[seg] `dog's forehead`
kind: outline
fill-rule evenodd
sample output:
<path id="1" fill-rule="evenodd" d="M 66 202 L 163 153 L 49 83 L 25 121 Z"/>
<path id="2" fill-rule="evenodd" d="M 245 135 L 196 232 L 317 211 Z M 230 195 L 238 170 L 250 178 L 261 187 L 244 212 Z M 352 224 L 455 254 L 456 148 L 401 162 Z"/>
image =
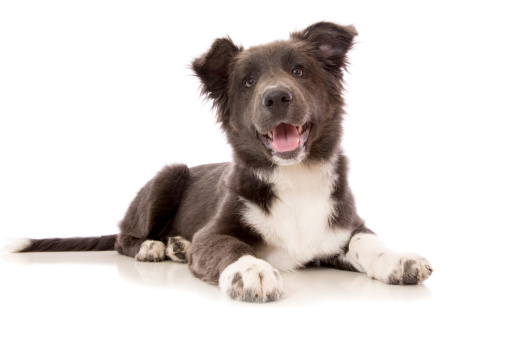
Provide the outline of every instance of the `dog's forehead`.
<path id="1" fill-rule="evenodd" d="M 305 56 L 307 49 L 304 43 L 299 41 L 287 40 L 282 40 L 280 41 L 276 41 L 266 44 L 250 47 L 239 54 L 236 61 L 237 69 L 251 69 L 253 68 L 262 70 L 270 66 L 278 66 L 281 64 L 289 62 L 302 62 L 302 60 Z"/>

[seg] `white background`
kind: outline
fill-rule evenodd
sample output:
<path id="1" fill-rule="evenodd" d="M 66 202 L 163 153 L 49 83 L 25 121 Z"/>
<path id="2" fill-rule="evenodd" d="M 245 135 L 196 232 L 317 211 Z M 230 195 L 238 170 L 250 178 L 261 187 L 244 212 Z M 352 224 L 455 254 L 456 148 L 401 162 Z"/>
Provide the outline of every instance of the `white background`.
<path id="1" fill-rule="evenodd" d="M 209 104 L 199 97 L 199 83 L 188 68 L 191 60 L 205 52 L 215 38 L 227 35 L 245 47 L 288 37 L 289 32 L 321 20 L 355 25 L 359 33 L 347 76 L 347 111 L 343 144 L 351 163 L 350 180 L 362 218 L 391 248 L 422 253 L 432 262 L 435 272 L 424 286 L 408 287 L 386 286 L 363 275 L 333 270 L 314 269 L 284 274 L 286 290 L 284 301 L 264 305 L 244 304 L 223 298 L 217 288 L 194 279 L 184 265 L 168 262 L 158 264 L 140 263 L 114 253 L 69 253 L 5 254 L 0 261 L 0 333 L 1 337 L 54 336 L 129 336 L 135 334 L 174 336 L 218 333 L 237 336 L 413 336 L 474 334 L 483 337 L 505 336 L 505 258 L 507 166 L 506 152 L 507 26 L 501 1 L 412 2 L 312 1 L 208 1 L 204 3 L 159 1 L 2 1 L 0 10 L 0 238 L 87 236 L 117 233 L 117 225 L 134 195 L 165 163 L 182 162 L 192 165 L 230 160 L 230 148 L 216 125 Z"/>

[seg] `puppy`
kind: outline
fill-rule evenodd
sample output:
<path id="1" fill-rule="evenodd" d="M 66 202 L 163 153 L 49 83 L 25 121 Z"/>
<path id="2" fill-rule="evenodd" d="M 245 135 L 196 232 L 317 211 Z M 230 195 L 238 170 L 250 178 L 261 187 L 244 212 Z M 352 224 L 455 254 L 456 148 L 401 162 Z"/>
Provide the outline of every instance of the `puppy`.
<path id="1" fill-rule="evenodd" d="M 397 253 L 387 248 L 358 216 L 347 180 L 347 160 L 340 147 L 344 101 L 342 95 L 343 75 L 347 62 L 347 54 L 357 33 L 353 26 L 342 26 L 327 22 L 320 22 L 292 34 L 288 41 L 278 41 L 244 50 L 227 38 L 217 39 L 206 53 L 192 62 L 193 70 L 201 81 L 203 94 L 213 101 L 218 121 L 233 149 L 233 161 L 229 163 L 209 164 L 190 168 L 180 164 L 165 167 L 142 188 L 127 210 L 118 235 L 84 238 L 26 240 L 16 252 L 114 250 L 140 261 L 157 262 L 169 259 L 178 262 L 187 262 L 192 273 L 204 281 L 220 285 L 220 289 L 234 299 L 253 302 L 275 301 L 283 296 L 283 285 L 279 270 L 293 270 L 312 264 L 367 273 L 372 278 L 391 284 L 419 284 L 431 275 L 432 269 L 427 260 L 417 255 Z"/>

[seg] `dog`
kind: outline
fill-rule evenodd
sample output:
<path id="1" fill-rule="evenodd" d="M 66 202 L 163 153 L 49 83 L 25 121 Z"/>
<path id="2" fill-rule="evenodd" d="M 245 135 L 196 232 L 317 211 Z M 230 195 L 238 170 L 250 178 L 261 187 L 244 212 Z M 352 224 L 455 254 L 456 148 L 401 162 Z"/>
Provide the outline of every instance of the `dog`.
<path id="1" fill-rule="evenodd" d="M 292 32 L 289 39 L 245 49 L 234 44 L 230 37 L 217 39 L 206 53 L 193 61 L 192 68 L 202 85 L 202 93 L 213 102 L 217 120 L 233 150 L 233 162 L 210 164 L 190 168 L 181 164 L 166 166 L 141 189 L 128 208 L 117 235 L 83 238 L 26 239 L 14 252 L 50 251 L 88 251 L 113 250 L 144 262 L 157 262 L 168 260 L 187 263 L 193 275 L 206 282 L 217 284 L 221 290 L 233 299 L 252 302 L 276 301 L 283 297 L 283 283 L 279 270 L 293 270 L 314 264 L 322 266 L 365 273 L 372 278 L 390 284 L 421 284 L 433 271 L 428 261 L 419 255 L 399 253 L 387 248 L 357 214 L 353 196 L 347 182 L 347 160 L 340 146 L 344 111 L 343 88 L 343 75 L 347 65 L 347 55 L 357 34 L 354 26 L 343 26 L 328 22 L 318 22 L 301 31 Z"/>

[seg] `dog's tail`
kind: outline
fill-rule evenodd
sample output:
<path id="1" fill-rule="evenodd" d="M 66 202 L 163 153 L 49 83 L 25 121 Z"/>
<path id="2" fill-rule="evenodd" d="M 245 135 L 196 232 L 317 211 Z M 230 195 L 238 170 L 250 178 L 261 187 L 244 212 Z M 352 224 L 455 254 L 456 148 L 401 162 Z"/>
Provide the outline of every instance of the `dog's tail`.
<path id="1" fill-rule="evenodd" d="M 6 250 L 14 253 L 29 252 L 51 252 L 74 251 L 105 251 L 114 250 L 117 235 L 106 235 L 108 236 L 90 237 L 60 238 L 38 239 L 19 239 L 10 243 L 6 248 Z"/>

